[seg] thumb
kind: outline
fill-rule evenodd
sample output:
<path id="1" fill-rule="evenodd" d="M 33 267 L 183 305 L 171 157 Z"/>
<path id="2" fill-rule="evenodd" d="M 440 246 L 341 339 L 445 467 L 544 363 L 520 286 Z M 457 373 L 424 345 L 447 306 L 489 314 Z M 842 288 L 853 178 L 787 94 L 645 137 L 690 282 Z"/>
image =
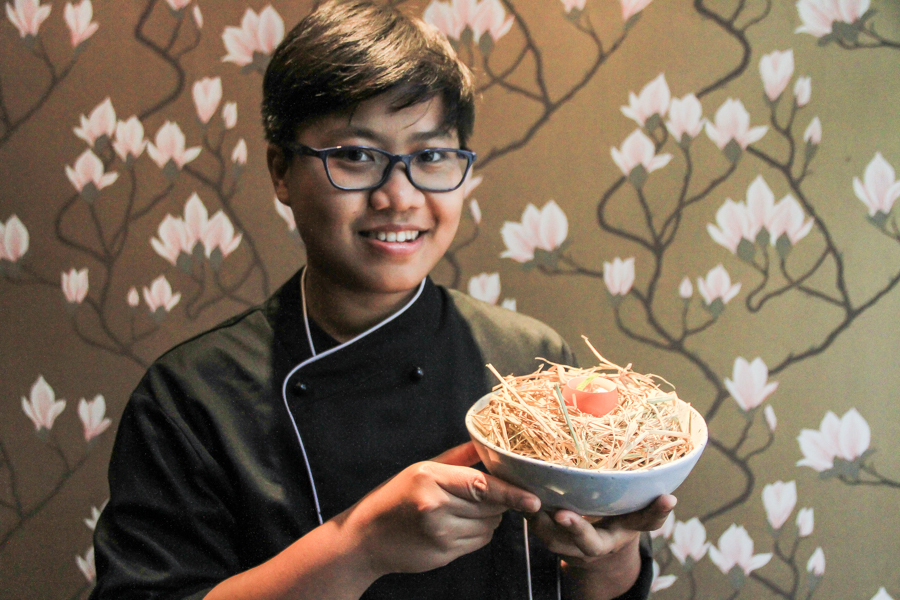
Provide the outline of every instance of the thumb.
<path id="1" fill-rule="evenodd" d="M 469 467 L 477 464 L 480 460 L 473 442 L 469 441 L 450 449 L 431 459 L 432 462 L 455 466 Z"/>

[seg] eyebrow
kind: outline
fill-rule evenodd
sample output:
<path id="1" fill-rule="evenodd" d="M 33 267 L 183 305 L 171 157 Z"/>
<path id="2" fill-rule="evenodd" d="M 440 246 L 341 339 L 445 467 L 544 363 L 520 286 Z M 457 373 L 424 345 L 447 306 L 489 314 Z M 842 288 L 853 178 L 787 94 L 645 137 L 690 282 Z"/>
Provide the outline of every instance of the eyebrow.
<path id="1" fill-rule="evenodd" d="M 374 143 L 384 145 L 389 140 L 380 134 L 370 129 L 356 126 L 345 126 L 333 130 L 328 133 L 332 136 L 337 137 L 349 136 L 365 138 L 374 142 Z M 452 131 L 444 128 L 413 133 L 410 137 L 410 141 L 415 142 L 425 141 L 435 139 L 448 139 L 452 138 Z"/>

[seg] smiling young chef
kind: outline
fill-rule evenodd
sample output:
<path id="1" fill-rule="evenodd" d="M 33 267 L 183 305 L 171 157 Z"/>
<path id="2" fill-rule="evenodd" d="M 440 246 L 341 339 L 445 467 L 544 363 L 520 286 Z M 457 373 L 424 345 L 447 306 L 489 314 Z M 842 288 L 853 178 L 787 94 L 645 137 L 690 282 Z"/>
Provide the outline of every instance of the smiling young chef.
<path id="1" fill-rule="evenodd" d="M 150 367 L 123 414 L 110 467 L 111 498 L 98 523 L 95 538 L 98 579 L 92 599 L 166 598 L 251 599 L 501 599 L 646 597 L 651 578 L 649 557 L 639 549 L 639 531 L 657 529 L 675 502 L 667 495 L 639 513 L 608 520 L 595 527 L 571 511 L 540 512 L 538 498 L 470 467 L 478 461 L 463 425 L 466 408 L 492 387 L 487 361 L 503 372 L 529 373 L 536 368 L 535 356 L 571 363 L 571 353 L 558 335 L 542 323 L 435 285 L 427 276 L 454 239 L 463 204 L 462 185 L 475 157 L 464 149 L 473 127 L 472 76 L 437 31 L 392 9 L 357 1 L 324 3 L 294 29 L 276 51 L 265 76 L 263 110 L 269 166 L 278 199 L 292 209 L 307 252 L 307 264 L 268 301 L 173 349 Z M 527 530 L 520 513 L 530 514 Z"/>

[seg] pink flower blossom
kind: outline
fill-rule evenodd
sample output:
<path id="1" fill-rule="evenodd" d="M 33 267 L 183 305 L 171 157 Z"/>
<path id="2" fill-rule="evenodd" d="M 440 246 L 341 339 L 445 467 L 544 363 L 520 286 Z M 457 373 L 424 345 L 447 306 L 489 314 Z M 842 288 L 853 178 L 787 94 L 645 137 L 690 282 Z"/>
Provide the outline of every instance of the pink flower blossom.
<path id="1" fill-rule="evenodd" d="M 718 546 L 710 546 L 709 551 L 710 558 L 723 574 L 728 574 L 735 565 L 742 570 L 744 575 L 748 575 L 753 571 L 766 565 L 772 557 L 771 553 L 753 555 L 754 544 L 744 527 L 733 524 L 719 537 Z"/>
<path id="2" fill-rule="evenodd" d="M 667 165 L 673 156 L 667 153 L 656 155 L 653 141 L 640 129 L 636 129 L 624 141 L 620 149 L 613 147 L 611 151 L 612 158 L 625 176 L 629 176 L 636 166 L 642 165 L 648 174 Z"/>
<path id="3" fill-rule="evenodd" d="M 685 276 L 682 280 L 679 286 L 679 295 L 682 299 L 687 300 L 691 298 L 693 294 L 693 287 L 689 277 Z"/>
<path id="4" fill-rule="evenodd" d="M 680 99 L 676 98 L 671 101 L 669 109 L 669 118 L 666 122 L 666 126 L 676 141 L 681 141 L 685 135 L 692 139 L 696 137 L 702 131 L 705 121 L 702 117 L 702 105 L 694 94 L 688 94 Z"/>
<path id="5" fill-rule="evenodd" d="M 817 576 L 823 576 L 825 569 L 825 558 L 821 547 L 817 547 L 808 561 L 806 567 L 807 571 Z"/>
<path id="6" fill-rule="evenodd" d="M 143 286 L 143 296 L 145 302 L 152 313 L 162 310 L 169 312 L 177 305 L 181 298 L 181 293 L 172 294 L 172 289 L 170 284 L 163 274 L 151 282 L 150 288 Z"/>
<path id="7" fill-rule="evenodd" d="M 848 461 L 858 458 L 869 448 L 871 433 L 868 424 L 854 407 L 838 418 L 832 411 L 828 411 L 822 421 L 819 430 L 803 429 L 797 439 L 804 457 L 795 464 L 799 466 L 808 466 L 819 472 L 833 468 L 833 462 L 836 457 Z"/>
<path id="8" fill-rule="evenodd" d="M 79 304 L 83 302 L 89 290 L 88 269 L 86 268 L 79 270 L 72 268 L 67 272 L 63 272 L 61 279 L 62 283 L 61 286 L 66 299 L 71 304 Z"/>
<path id="9" fill-rule="evenodd" d="M 700 561 L 706 554 L 711 544 L 706 541 L 706 530 L 698 518 L 695 517 L 686 522 L 677 522 L 674 527 L 673 538 L 670 548 L 671 552 L 683 566 L 689 557 L 695 563 Z"/>
<path id="10" fill-rule="evenodd" d="M 623 296 L 628 294 L 633 285 L 635 277 L 634 257 L 623 260 L 616 256 L 612 263 L 608 262 L 604 262 L 603 274 L 604 278 L 604 282 L 610 294 L 614 296 Z"/>
<path id="11" fill-rule="evenodd" d="M 822 127 L 821 122 L 818 116 L 814 117 L 805 131 L 803 138 L 806 143 L 812 145 L 817 145 L 821 142 L 822 132 Z"/>
<path id="12" fill-rule="evenodd" d="M 516 298 L 506 298 L 501 302 L 501 307 L 511 311 L 516 312 L 517 308 L 516 303 Z"/>
<path id="13" fill-rule="evenodd" d="M 237 123 L 238 113 L 238 107 L 236 102 L 226 102 L 223 107 L 222 114 L 224 125 L 226 129 L 231 129 L 235 127 Z"/>
<path id="14" fill-rule="evenodd" d="M 732 139 L 743 149 L 762 138 L 767 131 L 767 126 L 749 127 L 749 114 L 740 100 L 728 98 L 715 113 L 715 124 L 706 121 L 705 128 L 707 135 L 720 149 L 724 149 Z"/>
<path id="15" fill-rule="evenodd" d="M 105 417 L 106 407 L 105 400 L 102 395 L 97 394 L 93 400 L 89 402 L 83 398 L 79 401 L 78 411 L 79 417 L 83 425 L 85 441 L 89 441 L 104 432 L 111 425 L 111 420 Z"/>
<path id="16" fill-rule="evenodd" d="M 190 5 L 192 0 L 165 0 L 173 11 L 179 11 Z"/>
<path id="17" fill-rule="evenodd" d="M 798 33 L 808 33 L 816 37 L 822 37 L 832 32 L 834 21 L 849 23 L 855 23 L 869 8 L 870 0 L 799 0 L 796 5 L 800 18 L 803 24 L 794 31 Z"/>
<path id="18" fill-rule="evenodd" d="M 468 24 L 468 19 L 465 13 L 467 5 L 472 4 L 471 12 L 473 15 L 475 2 L 466 0 L 449 2 L 445 2 L 438 0 L 432 0 L 423 13 L 423 20 L 441 31 L 446 37 L 458 41 L 461 37 L 464 30 Z"/>
<path id="19" fill-rule="evenodd" d="M 697 283 L 699 292 L 707 305 L 711 305 L 715 300 L 720 299 L 724 305 L 726 304 L 737 295 L 741 287 L 740 283 L 731 284 L 730 276 L 722 265 L 719 264 L 708 272 L 706 278 L 698 278 Z"/>
<path id="20" fill-rule="evenodd" d="M 274 50 L 284 37 L 284 23 L 281 17 L 271 5 L 267 5 L 259 14 L 248 8 L 244 14 L 240 27 L 229 26 L 225 28 L 222 38 L 228 54 L 222 58 L 223 62 L 231 62 L 241 66 L 246 66 L 253 63 L 256 55 L 271 55 Z"/>
<path id="21" fill-rule="evenodd" d="M 663 73 L 644 86 L 639 95 L 629 92 L 629 105 L 620 107 L 621 112 L 627 117 L 635 121 L 643 127 L 652 116 L 656 115 L 660 118 L 664 117 L 668 111 L 671 98 L 671 94 Z"/>
<path id="22" fill-rule="evenodd" d="M 95 581 L 96 577 L 95 557 L 94 556 L 95 553 L 93 545 L 85 553 L 84 557 L 76 555 L 76 563 L 79 569 L 89 583 Z"/>
<path id="23" fill-rule="evenodd" d="M 507 248 L 500 256 L 504 258 L 510 258 L 521 263 L 525 263 L 534 259 L 534 253 L 537 248 L 551 252 L 560 247 L 567 237 L 568 231 L 568 224 L 566 216 L 554 200 L 550 200 L 540 211 L 532 204 L 528 204 L 522 216 L 522 222 L 505 222 L 501 230 L 501 235 Z"/>
<path id="24" fill-rule="evenodd" d="M 769 100 L 773 102 L 779 98 L 789 83 L 794 71 L 794 58 L 792 48 L 785 51 L 774 51 L 763 56 L 760 61 L 759 68 L 765 92 Z"/>
<path id="25" fill-rule="evenodd" d="M 116 153 L 122 161 L 135 160 L 141 155 L 149 142 L 144 137 L 144 129 L 142 124 L 136 116 L 132 116 L 126 121 L 118 121 L 115 130 L 115 139 L 113 143 L 113 147 Z"/>
<path id="26" fill-rule="evenodd" d="M 652 0 L 620 0 L 622 12 L 623 21 L 627 21 L 645 8 L 650 4 Z"/>
<path id="27" fill-rule="evenodd" d="M 746 199 L 747 212 L 749 219 L 749 230 L 750 240 L 753 241 L 758 233 L 770 223 L 774 212 L 774 194 L 761 175 L 758 175 L 751 183 L 748 187 Z"/>
<path id="28" fill-rule="evenodd" d="M 573 9 L 576 9 L 580 11 L 584 10 L 586 4 L 586 0 L 561 0 L 566 14 L 570 14 Z"/>
<path id="29" fill-rule="evenodd" d="M 80 193 L 85 192 L 86 186 L 93 185 L 94 189 L 86 193 L 92 195 L 115 182 L 119 174 L 115 172 L 105 173 L 103 162 L 89 149 L 83 152 L 76 160 L 74 168 L 66 165 L 65 171 L 68 178 L 76 190 Z"/>
<path id="30" fill-rule="evenodd" d="M 217 110 L 222 97 L 222 84 L 221 77 L 210 78 L 208 77 L 197 81 L 193 84 L 192 91 L 192 95 L 194 103 L 199 119 L 204 125 L 208 123 Z"/>
<path id="31" fill-rule="evenodd" d="M 199 5 L 194 5 L 192 11 L 192 17 L 194 21 L 197 28 L 202 29 L 204 22 L 202 13 Z"/>
<path id="32" fill-rule="evenodd" d="M 14 0 L 14 6 L 7 2 L 6 5 L 6 13 L 9 20 L 17 29 L 22 38 L 29 36 L 33 37 L 38 35 L 38 31 L 42 23 L 49 15 L 51 11 L 51 5 L 40 6 L 40 0 Z"/>
<path id="33" fill-rule="evenodd" d="M 218 249 L 223 258 L 231 254 L 238 246 L 242 239 L 242 234 L 235 236 L 235 231 L 233 225 L 224 212 L 220 210 L 215 213 L 208 223 L 203 232 L 201 240 L 204 246 L 207 258 L 210 258 L 214 250 Z"/>
<path id="34" fill-rule="evenodd" d="M 93 147 L 98 139 L 104 136 L 108 139 L 112 137 L 116 127 L 116 115 L 109 96 L 92 110 L 89 117 L 80 116 L 80 127 L 73 128 L 75 135 L 86 142 L 89 146 Z"/>
<path id="35" fill-rule="evenodd" d="M 7 220 L 5 224 L 0 221 L 0 260 L 5 260 L 11 262 L 16 262 L 28 251 L 30 239 L 29 234 L 23 223 L 16 215 L 12 215 Z"/>
<path id="36" fill-rule="evenodd" d="M 880 587 L 878 591 L 874 597 L 870 600 L 894 600 L 886 591 L 885 587 Z"/>
<path id="37" fill-rule="evenodd" d="M 155 143 L 149 143 L 147 149 L 149 156 L 161 169 L 165 169 L 170 162 L 180 169 L 186 164 L 194 160 L 201 151 L 200 147 L 185 148 L 185 137 L 177 123 L 166 121 L 157 132 L 155 138 Z"/>
<path id="38" fill-rule="evenodd" d="M 774 410 L 771 405 L 766 405 L 764 408 L 764 416 L 768 427 L 771 432 L 774 432 L 777 426 L 777 418 L 775 414 Z"/>
<path id="39" fill-rule="evenodd" d="M 675 520 L 674 511 L 670 511 L 662 526 L 659 528 L 650 532 L 650 537 L 654 539 L 660 537 L 664 539 L 669 539 L 672 535 L 675 524 Z"/>
<path id="40" fill-rule="evenodd" d="M 39 376 L 36 382 L 32 385 L 29 398 L 22 397 L 22 408 L 26 415 L 34 424 L 37 431 L 42 429 L 51 430 L 56 418 L 62 413 L 66 405 L 66 400 L 56 400 L 55 393 L 43 377 Z"/>
<path id="41" fill-rule="evenodd" d="M 743 411 L 749 411 L 761 405 L 778 387 L 778 382 L 768 382 L 768 368 L 759 356 L 750 363 L 742 357 L 738 357 L 734 363 L 732 379 L 725 378 L 725 386 Z"/>
<path id="42" fill-rule="evenodd" d="M 480 275 L 474 276 L 469 280 L 468 287 L 468 291 L 469 295 L 475 298 L 491 304 L 496 304 L 499 299 L 501 291 L 501 286 L 499 273 L 481 273 Z"/>
<path id="43" fill-rule="evenodd" d="M 811 95 L 811 78 L 807 76 L 805 77 L 799 77 L 796 82 L 794 88 L 795 101 L 798 107 L 803 107 L 810 101 Z"/>
<path id="44" fill-rule="evenodd" d="M 150 238 L 151 245 L 158 254 L 173 265 L 177 264 L 178 259 L 182 252 L 190 254 L 192 250 L 193 243 L 190 242 L 186 227 L 182 219 L 167 214 L 158 227 L 158 238 Z"/>
<path id="45" fill-rule="evenodd" d="M 742 239 L 746 239 L 752 243 L 755 237 L 751 232 L 750 216 L 744 204 L 734 202 L 729 197 L 716 213 L 716 221 L 717 225 L 707 224 L 707 231 L 713 240 L 735 253 Z"/>
<path id="46" fill-rule="evenodd" d="M 770 235 L 770 243 L 775 246 L 782 235 L 786 236 L 793 247 L 811 231 L 813 224 L 812 218 L 807 219 L 802 207 L 794 197 L 788 194 L 775 205 L 766 227 Z"/>
<path id="47" fill-rule="evenodd" d="M 798 529 L 798 537 L 807 537 L 813 532 L 814 526 L 814 512 L 813 508 L 803 508 L 798 511 L 796 522 Z"/>
<path id="48" fill-rule="evenodd" d="M 92 21 L 93 17 L 93 11 L 91 0 L 83 0 L 76 6 L 71 3 L 66 4 L 64 10 L 64 18 L 70 32 L 72 47 L 76 48 L 94 34 L 99 27 L 98 23 Z"/>
<path id="49" fill-rule="evenodd" d="M 499 0 L 481 0 L 478 4 L 473 18 L 469 24 L 472 29 L 475 43 L 479 42 L 481 37 L 484 33 L 488 33 L 494 42 L 498 41 L 500 38 L 510 31 L 515 19 L 512 15 L 506 17 L 506 12 Z"/>
<path id="50" fill-rule="evenodd" d="M 779 530 L 789 518 L 796 504 L 797 499 L 796 484 L 794 480 L 786 483 L 782 481 L 778 481 L 763 487 L 762 497 L 768 521 L 774 530 Z"/>
<path id="51" fill-rule="evenodd" d="M 482 215 L 480 207 L 477 199 L 472 199 L 469 204 L 469 210 L 472 218 L 476 225 L 480 225 L 482 219 Z"/>
<path id="52" fill-rule="evenodd" d="M 208 212 L 202 201 L 196 193 L 192 193 L 185 205 L 184 214 L 184 221 L 187 233 L 187 241 L 191 249 L 193 249 L 194 244 L 203 239 L 209 222 L 208 216 Z"/>
<path id="53" fill-rule="evenodd" d="M 85 525 L 92 531 L 96 530 L 96 525 L 102 511 L 106 504 L 106 501 L 99 509 L 93 505 L 91 508 L 91 515 L 89 518 L 85 518 L 84 521 Z"/>
<path id="54" fill-rule="evenodd" d="M 893 167 L 884 158 L 880 152 L 876 152 L 873 160 L 867 165 L 862 182 L 858 177 L 854 177 L 853 184 L 855 195 L 867 206 L 869 216 L 874 217 L 878 212 L 886 215 L 890 212 L 895 201 L 900 195 L 900 181 L 897 181 Z"/>
<path id="55" fill-rule="evenodd" d="M 290 231 L 296 231 L 296 224 L 294 215 L 290 207 L 282 203 L 276 196 L 275 199 L 275 208 L 280 217 L 286 222 Z"/>
<path id="56" fill-rule="evenodd" d="M 138 291 L 133 285 L 129 290 L 127 294 L 127 303 L 130 307 L 134 308 L 138 306 L 140 302 L 140 297 Z"/>
<path id="57" fill-rule="evenodd" d="M 241 137 L 234 148 L 231 157 L 232 162 L 239 165 L 245 165 L 248 157 L 248 149 L 245 140 Z"/>
<path id="58" fill-rule="evenodd" d="M 677 579 L 677 577 L 673 575 L 660 576 L 660 568 L 657 562 L 653 559 L 652 566 L 652 573 L 651 592 L 656 592 L 667 588 L 674 584 Z"/>

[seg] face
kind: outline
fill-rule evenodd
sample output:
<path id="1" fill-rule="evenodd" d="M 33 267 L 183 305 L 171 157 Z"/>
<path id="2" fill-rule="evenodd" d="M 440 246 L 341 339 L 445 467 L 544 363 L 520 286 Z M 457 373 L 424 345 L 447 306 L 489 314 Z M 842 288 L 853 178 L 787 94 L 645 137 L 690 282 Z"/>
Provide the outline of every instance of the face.
<path id="1" fill-rule="evenodd" d="M 463 189 L 439 193 L 419 191 L 409 182 L 402 162 L 395 165 L 386 183 L 376 190 L 350 192 L 334 188 L 328 180 L 322 161 L 317 157 L 293 155 L 281 171 L 277 165 L 277 150 L 270 149 L 270 167 L 278 199 L 291 208 L 307 251 L 307 277 L 334 293 L 408 295 L 434 267 L 448 249 L 457 229 L 463 204 Z M 382 95 L 359 105 L 351 115 L 332 115 L 307 126 L 298 133 L 297 141 L 313 148 L 324 148 L 344 145 L 362 145 L 375 147 L 397 154 L 405 154 L 430 147 L 458 147 L 457 134 L 443 129 L 443 103 L 437 98 L 397 111 L 391 109 L 391 95 Z"/>

